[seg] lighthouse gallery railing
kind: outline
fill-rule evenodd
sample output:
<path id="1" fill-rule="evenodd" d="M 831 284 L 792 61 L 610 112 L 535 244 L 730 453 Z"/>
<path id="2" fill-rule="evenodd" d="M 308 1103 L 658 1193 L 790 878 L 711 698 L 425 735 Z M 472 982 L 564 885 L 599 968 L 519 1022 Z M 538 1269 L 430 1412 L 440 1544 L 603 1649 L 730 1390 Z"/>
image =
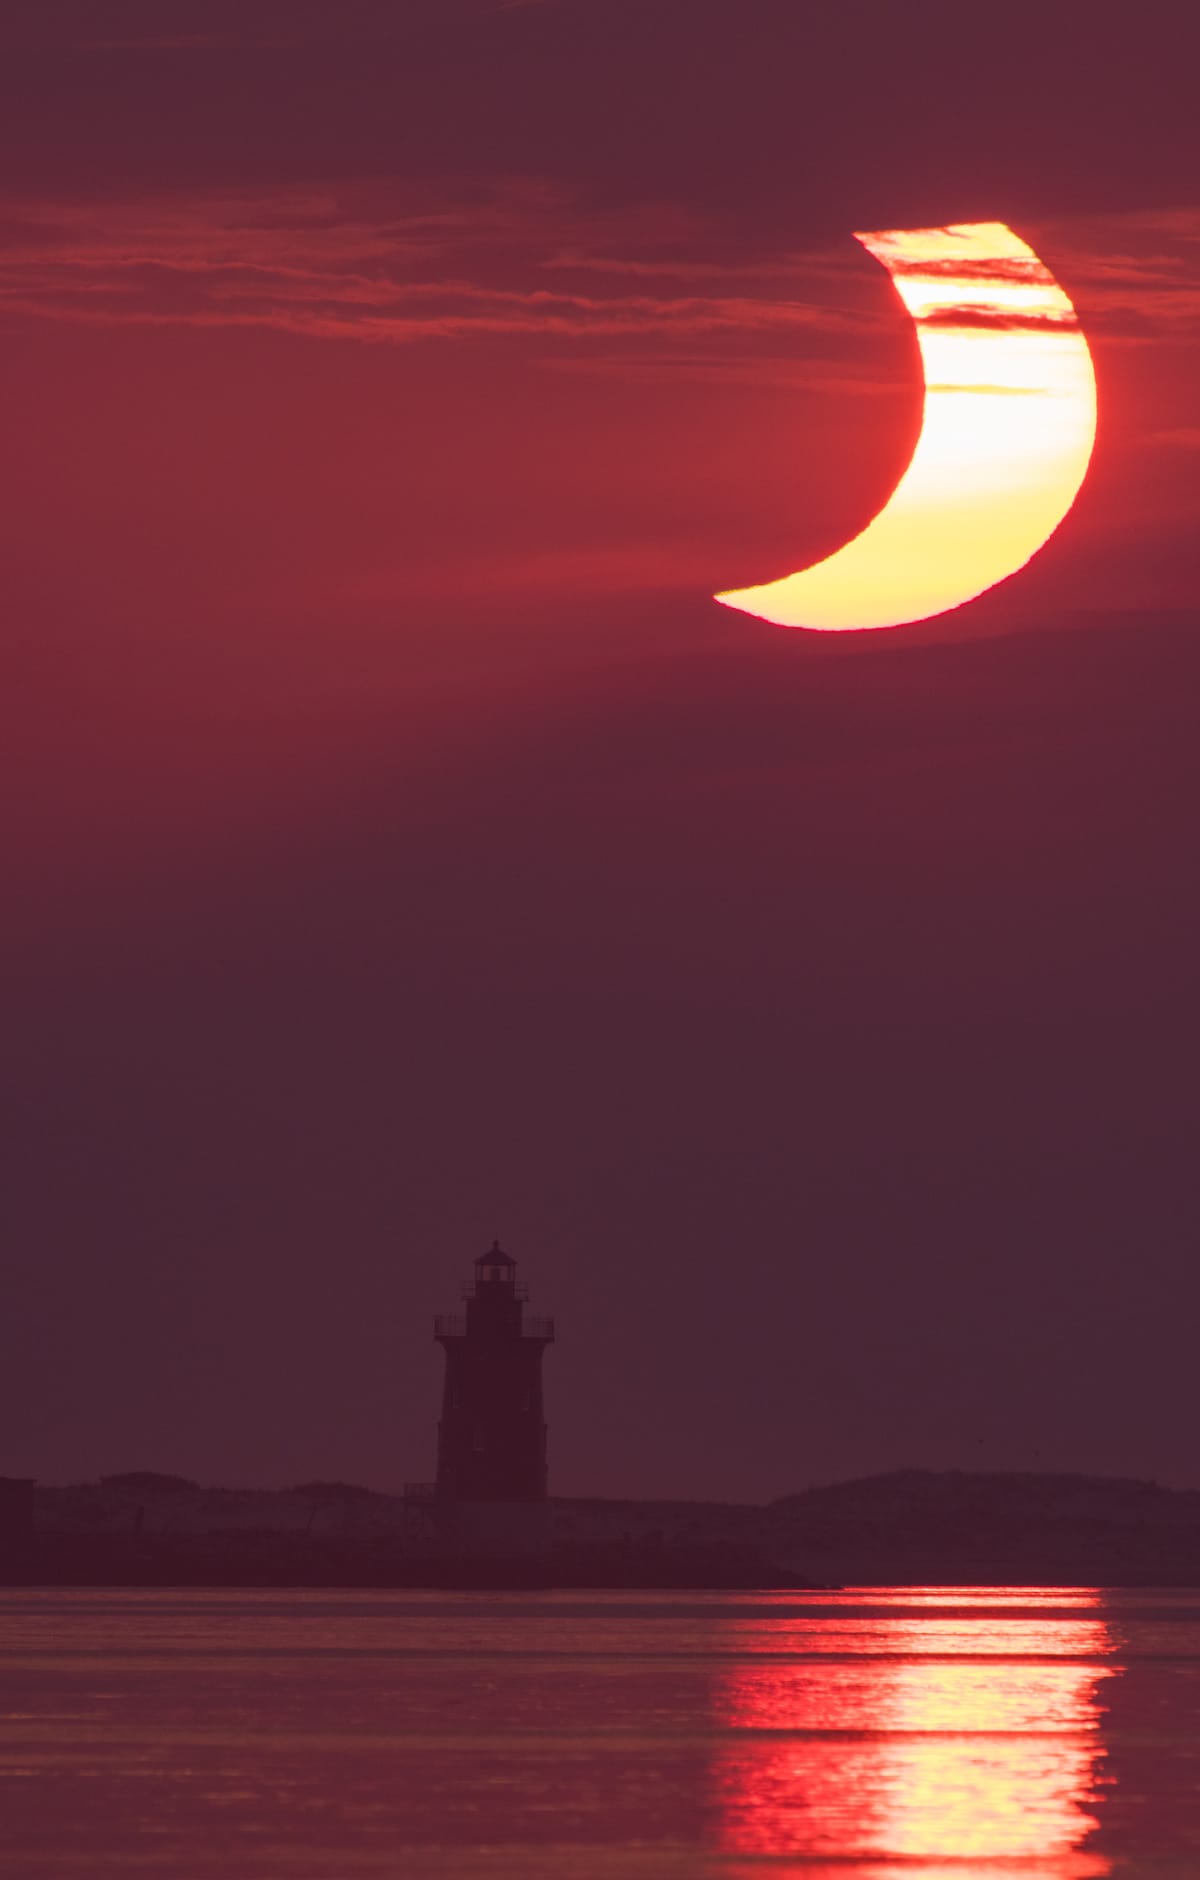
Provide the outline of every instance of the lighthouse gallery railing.
<path id="1" fill-rule="evenodd" d="M 520 1337 L 551 1342 L 555 1336 L 554 1318 L 550 1317 L 538 1317 L 526 1314 L 522 1318 Z M 450 1315 L 436 1315 L 434 1321 L 434 1338 L 464 1337 L 466 1333 L 466 1315 L 454 1314 Z"/>

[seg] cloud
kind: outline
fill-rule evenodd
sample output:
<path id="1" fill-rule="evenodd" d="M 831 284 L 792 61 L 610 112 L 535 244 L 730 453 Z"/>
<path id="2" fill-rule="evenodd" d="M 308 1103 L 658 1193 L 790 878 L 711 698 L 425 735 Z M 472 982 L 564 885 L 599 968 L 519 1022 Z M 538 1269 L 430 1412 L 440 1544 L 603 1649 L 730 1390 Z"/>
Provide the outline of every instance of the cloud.
<path id="1" fill-rule="evenodd" d="M 303 36 L 278 34 L 249 34 L 237 31 L 164 34 L 147 34 L 128 36 L 103 36 L 81 39 L 76 43 L 76 50 L 83 53 L 159 52 L 191 53 L 249 48 L 260 49 L 280 49 L 305 43 Z"/>
<path id="2" fill-rule="evenodd" d="M 18 11 L 0 27 L 7 45 L 53 48 L 77 55 L 251 53 L 326 45 L 402 41 L 430 23 L 460 31 L 500 13 L 551 2 L 547 0 L 408 0 L 398 9 L 387 0 L 339 0 L 337 7 L 288 4 L 288 0 L 176 0 L 166 9 L 160 0 L 128 0 L 120 9 L 110 5 L 107 31 L 94 16 L 105 9 L 60 2 L 56 7 L 33 6 L 27 14 Z"/>
<path id="3" fill-rule="evenodd" d="M 1200 208 L 1141 212 L 1112 217 L 1087 217 L 1049 226 L 1045 233 L 1045 251 L 1052 254 L 1056 276 L 1068 290 L 1088 332 L 1136 344 L 1175 337 L 1190 342 L 1200 333 L 1200 274 L 1197 251 L 1200 246 Z"/>
<path id="4" fill-rule="evenodd" d="M 923 279 L 942 279 L 978 283 L 1050 283 L 1054 279 L 1049 269 L 1036 256 L 980 259 L 924 259 L 908 261 L 893 259 L 888 264 L 893 275 Z"/>
<path id="5" fill-rule="evenodd" d="M 930 382 L 926 388 L 929 393 L 935 393 L 1016 397 L 1046 397 L 1045 387 L 982 383 Z"/>
<path id="6" fill-rule="evenodd" d="M 1072 312 L 1022 312 L 973 303 L 964 302 L 935 308 L 919 316 L 918 324 L 922 326 L 963 330 L 991 330 L 1009 332 L 1055 332 L 1077 327 L 1079 318 Z"/>
<path id="7" fill-rule="evenodd" d="M 599 213 L 534 180 L 484 189 L 468 184 L 423 192 L 393 184 L 127 197 L 97 203 L 57 199 L 0 201 L 0 314 L 70 323 L 269 329 L 308 339 L 394 345 L 470 340 L 532 342 L 547 365 L 641 372 L 655 358 L 689 372 L 732 369 L 738 339 L 746 342 L 745 370 L 766 380 L 871 381 L 874 336 L 896 320 L 883 293 L 872 299 L 872 269 L 848 237 L 807 254 L 750 245 L 740 253 L 729 237 L 668 204 Z M 1077 304 L 1086 331 L 1133 343 L 1200 330 L 1200 292 L 1196 264 L 1200 213 L 1091 220 L 1051 229 L 1049 253 Z M 1070 316 L 1001 310 L 967 293 L 958 304 L 929 312 L 927 326 L 1003 331 L 1056 331 L 1074 323 Z M 983 262 L 943 270 L 978 284 L 1046 277 L 1040 262 Z"/>
<path id="8" fill-rule="evenodd" d="M 646 266 L 588 253 L 577 214 L 538 186 L 513 187 L 482 200 L 401 200 L 368 190 L 338 194 L 305 191 L 117 201 L 96 207 L 61 202 L 0 204 L 0 311 L 71 323 L 269 328 L 310 338 L 400 344 L 469 337 L 527 336 L 554 342 L 639 339 L 671 342 L 729 332 L 775 342 L 793 358 L 806 353 L 805 337 L 853 339 L 871 324 L 858 309 L 830 300 L 823 282 L 792 259 L 776 278 L 762 261 L 752 269 L 699 262 L 652 282 Z M 643 217 L 635 232 L 647 240 Z"/>

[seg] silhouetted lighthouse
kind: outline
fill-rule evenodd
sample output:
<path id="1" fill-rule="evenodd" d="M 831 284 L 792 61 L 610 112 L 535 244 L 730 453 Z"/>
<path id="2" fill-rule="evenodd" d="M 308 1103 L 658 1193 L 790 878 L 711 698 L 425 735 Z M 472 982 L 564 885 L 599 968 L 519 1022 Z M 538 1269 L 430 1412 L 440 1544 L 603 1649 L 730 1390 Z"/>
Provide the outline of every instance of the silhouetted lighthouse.
<path id="1" fill-rule="evenodd" d="M 546 1432 L 541 1372 L 544 1347 L 555 1338 L 553 1319 L 528 1317 L 523 1309 L 528 1291 L 516 1282 L 516 1262 L 496 1244 L 474 1262 L 474 1287 L 466 1287 L 464 1314 L 435 1317 L 434 1335 L 446 1353 L 442 1414 L 439 1429 L 436 1495 L 439 1500 L 474 1502 L 529 1502 L 545 1500 L 547 1490 Z"/>

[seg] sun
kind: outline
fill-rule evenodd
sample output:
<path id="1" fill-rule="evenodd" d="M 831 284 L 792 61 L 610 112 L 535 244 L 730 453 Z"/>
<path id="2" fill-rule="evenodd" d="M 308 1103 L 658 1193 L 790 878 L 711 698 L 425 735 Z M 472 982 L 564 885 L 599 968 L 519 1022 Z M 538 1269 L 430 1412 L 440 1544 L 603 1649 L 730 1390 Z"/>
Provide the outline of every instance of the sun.
<path id="1" fill-rule="evenodd" d="M 855 237 L 885 266 L 916 327 L 925 383 L 923 423 L 912 458 L 888 502 L 863 532 L 823 562 L 779 580 L 716 595 L 720 602 L 782 625 L 831 631 L 891 627 L 938 615 L 961 605 L 1018 571 L 1040 549 L 1071 508 L 1086 474 L 1096 435 L 1096 389 L 1090 352 L 1070 299 L 1032 249 L 1002 223 L 979 223 L 918 230 L 869 233 Z"/>

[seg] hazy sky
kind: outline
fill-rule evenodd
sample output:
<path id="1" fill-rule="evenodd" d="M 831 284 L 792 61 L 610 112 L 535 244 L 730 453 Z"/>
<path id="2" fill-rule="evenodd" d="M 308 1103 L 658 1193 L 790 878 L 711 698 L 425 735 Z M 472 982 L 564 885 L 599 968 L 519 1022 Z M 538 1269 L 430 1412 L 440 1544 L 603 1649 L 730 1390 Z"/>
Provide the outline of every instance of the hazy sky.
<path id="1" fill-rule="evenodd" d="M 0 1469 L 64 1480 L 136 1465 L 265 1484 L 334 1474 L 387 1487 L 431 1474 L 440 1359 L 429 1334 L 476 1254 L 499 1233 L 561 1331 L 546 1363 L 554 1489 L 759 1498 L 839 1475 L 914 1465 L 1105 1469 L 1200 1485 L 1195 1457 L 1197 926 L 1200 223 L 1194 97 L 1198 29 L 1185 7 L 756 0 L 8 3 L 0 24 L 0 325 L 3 329 L 4 923 L 7 1308 L 0 1315 Z M 708 597 L 815 561 L 863 526 L 901 473 L 920 421 L 917 347 L 887 278 L 850 231 L 999 219 L 1031 241 L 1073 297 L 1097 362 L 1101 426 L 1091 476 L 1063 530 L 1017 580 L 931 626 L 829 640 L 738 617 Z"/>

